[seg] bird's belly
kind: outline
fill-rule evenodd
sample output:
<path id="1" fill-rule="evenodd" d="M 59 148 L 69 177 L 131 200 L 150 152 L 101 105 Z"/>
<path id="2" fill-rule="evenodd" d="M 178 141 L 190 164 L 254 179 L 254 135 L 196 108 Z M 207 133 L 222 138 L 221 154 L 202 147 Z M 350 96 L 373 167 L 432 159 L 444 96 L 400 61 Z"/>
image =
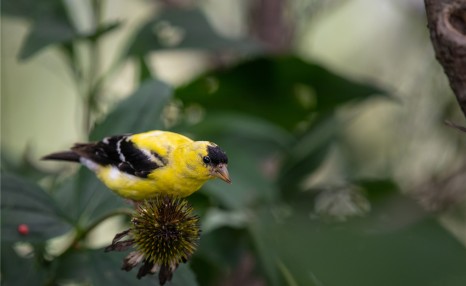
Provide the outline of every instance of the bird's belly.
<path id="1" fill-rule="evenodd" d="M 181 179 L 177 176 L 170 176 L 170 174 L 159 174 L 146 179 L 134 176 L 120 171 L 114 167 L 104 167 L 97 172 L 98 177 L 101 179 L 106 186 L 120 195 L 129 199 L 138 200 L 149 198 L 159 195 L 172 195 L 180 197 L 185 197 L 196 191 L 201 187 L 203 182 Z"/>

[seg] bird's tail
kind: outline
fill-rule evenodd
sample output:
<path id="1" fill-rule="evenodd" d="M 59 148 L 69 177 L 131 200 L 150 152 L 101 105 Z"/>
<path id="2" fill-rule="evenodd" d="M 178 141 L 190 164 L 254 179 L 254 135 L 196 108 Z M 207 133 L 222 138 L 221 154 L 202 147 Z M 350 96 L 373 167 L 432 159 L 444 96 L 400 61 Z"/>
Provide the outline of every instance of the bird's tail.
<path id="1" fill-rule="evenodd" d="M 76 162 L 80 162 L 80 155 L 79 155 L 73 151 L 62 151 L 64 152 L 59 152 L 50 154 L 43 157 L 42 156 L 42 160 L 56 160 L 65 161 Z"/>

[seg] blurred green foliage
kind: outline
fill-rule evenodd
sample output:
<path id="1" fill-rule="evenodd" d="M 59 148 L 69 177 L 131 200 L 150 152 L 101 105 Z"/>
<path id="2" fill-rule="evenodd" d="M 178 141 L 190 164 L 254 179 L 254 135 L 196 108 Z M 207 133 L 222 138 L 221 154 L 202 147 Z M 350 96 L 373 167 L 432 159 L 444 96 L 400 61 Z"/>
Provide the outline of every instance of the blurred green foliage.
<path id="1" fill-rule="evenodd" d="M 144 24 L 137 33 L 126 51 L 128 56 L 137 56 L 144 55 L 152 51 L 157 51 L 169 49 L 196 49 L 205 50 L 212 52 L 229 50 L 240 51 L 244 53 L 252 53 L 260 48 L 252 41 L 246 39 L 242 40 L 234 40 L 220 36 L 211 26 L 203 13 L 200 9 L 185 9 L 167 8 Z"/>
<path id="2" fill-rule="evenodd" d="M 415 202 L 401 194 L 395 182 L 389 178 L 372 179 L 347 177 L 347 185 L 338 187 L 332 186 L 309 190 L 304 183 L 323 163 L 337 142 L 346 124 L 336 114 L 343 108 L 350 108 L 375 96 L 390 97 L 384 90 L 370 84 L 343 77 L 318 64 L 306 61 L 295 54 L 269 55 L 252 39 L 236 40 L 226 39 L 216 33 L 200 10 L 171 7 L 154 16 L 141 26 L 118 61 L 136 60 L 140 71 L 138 88 L 94 125 L 89 133 L 89 140 L 96 140 L 108 135 L 139 132 L 154 129 L 168 129 L 188 135 L 196 139 L 207 139 L 218 143 L 230 156 L 231 187 L 220 182 L 211 182 L 189 199 L 201 217 L 204 229 L 200 247 L 190 262 L 176 270 L 171 285 L 222 285 L 235 282 L 244 285 L 258 281 L 262 285 L 466 285 L 466 249 L 443 228 L 434 216 L 423 211 Z M 102 249 L 91 249 L 86 242 L 89 232 L 112 215 L 117 215 L 127 206 L 123 200 L 109 191 L 88 170 L 83 169 L 63 180 L 56 174 L 48 174 L 27 163 L 17 166 L 6 161 L 2 165 L 2 225 L 2 256 L 1 277 L 3 285 L 61 285 L 71 283 L 90 285 L 154 285 L 155 279 L 147 278 L 137 281 L 136 274 L 119 270 L 124 254 L 104 253 Z M 90 86 L 85 95 L 87 105 L 98 104 L 100 79 L 87 79 L 75 65 L 79 60 L 75 51 L 78 44 L 94 45 L 100 42 L 107 32 L 118 29 L 120 24 L 99 22 L 99 1 L 92 1 L 91 12 L 96 18 L 94 30 L 86 34 L 78 33 L 67 15 L 65 1 L 51 0 L 38 2 L 24 0 L 3 2 L 2 13 L 24 18 L 32 22 L 32 27 L 18 55 L 19 59 L 28 59 L 49 46 L 60 47 L 66 57 L 78 83 Z M 172 87 L 152 75 L 145 59 L 149 52 L 190 48 L 213 53 L 234 51 L 240 57 L 234 65 L 213 69 L 180 87 Z M 62 253 L 51 253 L 48 248 L 51 239 L 67 233 L 74 238 Z M 168 106 L 175 107 L 170 125 L 164 120 Z M 54 182 L 47 188 L 41 187 L 38 182 L 46 177 Z M 174 41 L 163 37 L 169 32 L 182 34 Z M 19 224 L 26 224 L 30 230 L 26 235 L 18 231 Z M 328 216 L 316 212 L 317 204 L 328 201 L 321 208 Z M 234 277 L 235 273 L 242 273 L 242 278 Z"/>

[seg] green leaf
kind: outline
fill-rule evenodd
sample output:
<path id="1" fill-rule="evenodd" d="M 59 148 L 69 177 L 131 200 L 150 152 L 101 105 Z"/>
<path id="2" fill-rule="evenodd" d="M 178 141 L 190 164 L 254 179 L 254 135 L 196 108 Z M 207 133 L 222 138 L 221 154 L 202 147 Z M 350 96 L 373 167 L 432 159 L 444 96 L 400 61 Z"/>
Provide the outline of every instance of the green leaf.
<path id="1" fill-rule="evenodd" d="M 353 181 L 356 185 L 360 186 L 366 193 L 367 198 L 373 203 L 383 201 L 395 193 L 400 192 L 400 190 L 396 182 L 391 179 L 383 178 L 359 178 Z"/>
<path id="2" fill-rule="evenodd" d="M 112 191 L 105 187 L 103 183 L 96 178 L 95 174 L 86 168 L 82 167 L 75 175 L 65 182 L 53 193 L 62 208 L 67 210 L 67 215 L 73 223 L 84 229 L 96 221 L 101 217 L 106 215 L 116 209 L 130 206 L 124 200 Z"/>
<path id="3" fill-rule="evenodd" d="M 1 251 L 2 249 L 1 262 L 1 275 L 2 273 L 1 281 L 3 286 L 26 285 L 44 285 L 46 281 L 47 275 L 46 269 L 39 264 L 37 258 L 33 256 L 22 257 L 17 254 L 12 243 L 6 243 L 2 240 Z"/>
<path id="4" fill-rule="evenodd" d="M 147 131 L 154 129 L 159 129 L 163 128 L 162 115 L 162 111 L 168 101 L 171 97 L 172 93 L 170 86 L 158 80 L 152 79 L 146 81 L 130 96 L 118 104 L 114 110 L 108 114 L 104 121 L 97 124 L 91 133 L 90 140 L 100 140 L 105 137 L 111 135 L 130 133 L 135 133 Z"/>
<path id="5" fill-rule="evenodd" d="M 29 179 L 35 181 L 42 179 L 47 176 L 52 175 L 53 173 L 39 168 L 34 161 L 33 156 L 27 147 L 23 154 L 21 158 L 13 158 L 10 152 L 4 148 L 1 153 L 1 161 L 0 168 L 2 172 L 21 174 L 21 176 Z"/>
<path id="6" fill-rule="evenodd" d="M 104 23 L 94 31 L 84 34 L 79 33 L 74 27 L 69 15 L 64 1 L 60 0 L 45 0 L 41 1 L 27 0 L 15 0 L 2 3 L 2 13 L 7 15 L 24 18 L 32 22 L 31 28 L 22 45 L 19 54 L 19 59 L 24 60 L 28 59 L 50 45 L 62 44 L 66 44 L 75 39 L 83 39 L 94 40 L 114 30 L 120 26 L 120 22 Z"/>
<path id="7" fill-rule="evenodd" d="M 309 215 L 309 209 L 300 209 L 294 205 L 289 206 L 290 211 L 287 216 L 278 219 L 269 211 L 259 212 L 257 219 L 252 222 L 249 229 L 252 234 L 266 274 L 273 285 L 282 285 L 275 282 L 281 279 L 295 285 L 459 285 L 464 285 L 466 281 L 466 274 L 463 269 L 466 264 L 466 248 L 441 226 L 436 219 L 425 215 L 421 216 L 407 212 L 414 204 L 399 194 L 396 200 L 390 200 L 380 209 L 376 205 L 372 215 L 343 224 L 331 224 L 325 223 Z M 400 227 L 392 227 L 397 223 Z"/>
<path id="8" fill-rule="evenodd" d="M 31 30 L 27 36 L 21 47 L 19 54 L 19 59 L 25 60 L 33 56 L 46 47 L 50 45 L 67 42 L 78 36 L 78 35 L 72 26 L 56 19 L 51 18 L 49 19 L 40 19 L 34 23 Z"/>
<path id="9" fill-rule="evenodd" d="M 244 52 L 253 52 L 258 50 L 258 46 L 249 41 L 228 39 L 221 36 L 213 30 L 203 12 L 198 9 L 172 9 L 164 9 L 160 14 L 143 25 L 136 35 L 128 49 L 127 56 L 144 55 L 152 51 L 168 49 L 200 49 L 209 51 L 230 50 Z"/>
<path id="10" fill-rule="evenodd" d="M 181 264 L 177 269 L 173 275 L 173 278 L 170 284 L 175 286 L 179 285 L 180 286 L 184 285 L 189 286 L 196 286 L 198 285 L 197 280 L 195 274 L 192 270 L 189 265 L 185 264 Z"/>
<path id="11" fill-rule="evenodd" d="M 144 57 L 145 56 L 140 56 L 138 57 L 139 69 L 139 82 L 141 83 L 152 78 L 152 74 L 151 70 Z"/>
<path id="12" fill-rule="evenodd" d="M 7 241 L 27 241 L 36 242 L 45 241 L 51 238 L 61 235 L 70 230 L 70 226 L 67 222 L 68 218 L 61 210 L 50 196 L 38 186 L 19 177 L 11 174 L 2 173 L 1 187 L 2 193 L 1 209 L 2 213 L 2 240 Z M 26 224 L 28 230 L 28 234 L 20 234 L 17 227 L 22 224 Z"/>
<path id="13" fill-rule="evenodd" d="M 284 149 L 294 142 L 294 138 L 292 134 L 280 127 L 260 118 L 243 114 L 230 112 L 221 112 L 211 111 L 198 124 L 186 124 L 175 126 L 174 131 L 179 132 L 184 132 L 192 134 L 197 138 L 201 140 L 209 137 L 213 140 L 219 137 L 233 137 L 229 139 L 236 140 L 246 141 L 249 143 L 256 143 L 265 144 L 275 151 L 278 149 Z M 263 151 L 266 146 L 262 145 L 261 148 Z"/>
<path id="14" fill-rule="evenodd" d="M 199 104 L 208 110 L 227 111 L 233 111 L 261 117 L 287 129 L 294 130 L 297 124 L 308 120 L 312 113 L 331 111 L 345 103 L 363 100 L 374 95 L 386 95 L 383 91 L 371 85 L 349 80 L 337 75 L 318 65 L 307 62 L 295 56 L 276 56 L 272 57 L 261 57 L 246 61 L 226 70 L 208 72 L 192 82 L 177 89 L 175 95 L 187 105 L 192 104 Z"/>
<path id="15" fill-rule="evenodd" d="M 318 168 L 323 162 L 332 146 L 332 142 L 336 139 L 340 129 L 340 121 L 332 114 L 317 119 L 305 133 L 297 140 L 295 144 L 289 147 L 288 153 L 282 165 L 277 181 L 285 198 L 289 198 L 294 195 L 300 190 L 302 182 Z"/>
<path id="16" fill-rule="evenodd" d="M 5 15 L 23 18 L 34 20 L 41 18 L 46 18 L 51 16 L 63 20 L 68 16 L 65 14 L 60 14 L 60 12 L 65 12 L 62 0 L 45 0 L 41 1 L 27 0 L 15 0 L 13 1 L 4 1 L 2 4 L 2 14 Z"/>
<path id="17" fill-rule="evenodd" d="M 99 38 L 115 30 L 121 26 L 121 22 L 114 22 L 102 24 L 97 30 L 89 33 L 80 34 L 70 25 L 65 25 L 65 24 L 53 19 L 41 19 L 34 23 L 32 28 L 22 46 L 19 55 L 20 59 L 25 60 L 33 56 L 47 46 L 60 44 L 65 51 L 67 56 L 71 58 L 73 55 L 68 53 L 72 52 L 71 48 L 73 40 L 80 40 L 87 39 L 85 40 L 95 41 Z"/>
<path id="18" fill-rule="evenodd" d="M 57 283 L 69 283 L 73 282 L 84 283 L 91 285 L 159 285 L 157 277 L 153 276 L 142 277 L 139 281 L 137 278 L 137 268 L 130 272 L 127 272 L 121 269 L 126 253 L 106 253 L 101 249 L 93 250 L 85 249 L 71 252 L 65 256 L 59 258 L 59 267 L 57 271 Z M 197 286 L 196 278 L 188 265 L 183 264 L 173 273 L 173 279 L 170 285 L 176 286 L 180 285 Z"/>
<path id="19" fill-rule="evenodd" d="M 247 233 L 243 227 L 243 229 L 227 227 L 221 227 L 202 235 L 199 248 L 193 256 L 191 265 L 197 276 L 200 285 L 218 285 L 221 278 L 231 274 L 232 270 L 238 267 L 241 262 L 242 257 L 249 247 L 249 242 L 247 239 Z"/>
<path id="20" fill-rule="evenodd" d="M 115 22 L 105 23 L 101 24 L 96 30 L 88 34 L 81 35 L 81 38 L 83 38 L 87 39 L 91 41 L 95 41 L 99 38 L 111 32 L 112 32 L 121 27 L 122 23 L 123 22 L 117 21 L 113 21 Z"/>
<path id="21" fill-rule="evenodd" d="M 32 22 L 31 29 L 22 45 L 19 54 L 19 58 L 23 60 L 28 59 L 49 45 L 67 42 L 79 35 L 73 26 L 63 1 L 59 0 L 47 0 L 43 1 L 23 0 L 17 1 L 6 1 L 2 7 L 2 13 L 8 15 L 24 18 Z"/>

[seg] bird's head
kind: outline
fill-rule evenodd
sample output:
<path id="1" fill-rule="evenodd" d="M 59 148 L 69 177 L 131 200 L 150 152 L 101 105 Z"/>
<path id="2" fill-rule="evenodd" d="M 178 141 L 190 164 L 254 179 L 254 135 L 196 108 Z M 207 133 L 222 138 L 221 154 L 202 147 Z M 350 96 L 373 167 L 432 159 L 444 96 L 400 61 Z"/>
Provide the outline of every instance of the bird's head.
<path id="1" fill-rule="evenodd" d="M 227 167 L 228 163 L 228 159 L 226 153 L 218 146 L 214 143 L 206 141 L 195 141 L 186 146 L 185 151 L 185 155 L 188 160 L 185 160 L 187 165 L 186 166 L 190 171 L 194 172 L 198 175 L 207 179 L 219 178 L 228 183 L 231 183 Z"/>

